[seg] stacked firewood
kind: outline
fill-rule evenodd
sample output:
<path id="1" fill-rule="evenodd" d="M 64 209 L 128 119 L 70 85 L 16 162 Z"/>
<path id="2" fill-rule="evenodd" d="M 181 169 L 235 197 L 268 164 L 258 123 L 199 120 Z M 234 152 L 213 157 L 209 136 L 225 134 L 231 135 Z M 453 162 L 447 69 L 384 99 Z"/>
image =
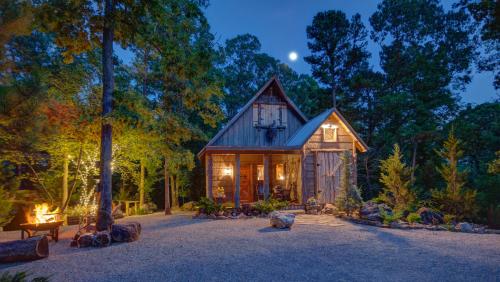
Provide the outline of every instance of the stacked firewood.
<path id="1" fill-rule="evenodd" d="M 113 242 L 132 242 L 138 240 L 141 232 L 141 227 L 140 223 L 134 222 L 119 224 L 113 224 L 110 231 L 106 231 L 81 233 L 80 232 L 75 235 L 71 243 L 71 246 L 80 248 L 89 247 L 105 247 L 109 246 Z"/>

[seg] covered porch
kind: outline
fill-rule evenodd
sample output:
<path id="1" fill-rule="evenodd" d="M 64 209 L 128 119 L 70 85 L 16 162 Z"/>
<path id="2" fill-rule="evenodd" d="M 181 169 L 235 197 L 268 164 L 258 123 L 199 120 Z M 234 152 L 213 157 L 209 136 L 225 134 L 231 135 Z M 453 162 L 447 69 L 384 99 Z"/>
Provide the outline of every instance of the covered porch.
<path id="1" fill-rule="evenodd" d="M 302 174 L 301 169 L 301 155 L 297 152 L 242 152 L 235 151 L 231 152 L 210 152 L 205 155 L 206 189 L 206 196 L 218 202 L 229 203 L 233 203 L 237 208 L 244 204 L 249 204 L 261 200 L 269 199 L 270 197 L 301 205 L 303 196 L 301 179 Z"/>

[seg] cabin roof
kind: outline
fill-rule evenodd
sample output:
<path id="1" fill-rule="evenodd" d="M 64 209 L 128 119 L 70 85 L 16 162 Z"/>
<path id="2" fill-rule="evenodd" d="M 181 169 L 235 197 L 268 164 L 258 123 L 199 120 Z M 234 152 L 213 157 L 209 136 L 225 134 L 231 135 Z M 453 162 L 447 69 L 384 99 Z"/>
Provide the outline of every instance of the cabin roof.
<path id="1" fill-rule="evenodd" d="M 333 114 L 339 119 L 348 130 L 348 131 L 357 142 L 356 146 L 361 152 L 365 152 L 368 150 L 368 146 L 366 144 L 359 136 L 351 126 L 336 108 L 332 108 L 325 111 L 309 121 L 298 130 L 289 140 L 286 145 L 292 147 L 303 146 L 310 138 L 323 123 L 326 120 Z"/>
<path id="2" fill-rule="evenodd" d="M 210 141 L 207 144 L 198 154 L 198 157 L 202 157 L 207 148 L 211 146 L 232 126 L 240 117 L 243 113 L 249 109 L 252 105 L 265 91 L 273 82 L 278 86 L 279 90 L 278 92 L 290 107 L 292 111 L 296 113 L 299 118 L 305 123 L 309 120 L 308 119 L 289 97 L 286 95 L 284 90 L 279 80 L 276 76 L 274 76 L 266 82 L 260 89 L 239 111 Z"/>

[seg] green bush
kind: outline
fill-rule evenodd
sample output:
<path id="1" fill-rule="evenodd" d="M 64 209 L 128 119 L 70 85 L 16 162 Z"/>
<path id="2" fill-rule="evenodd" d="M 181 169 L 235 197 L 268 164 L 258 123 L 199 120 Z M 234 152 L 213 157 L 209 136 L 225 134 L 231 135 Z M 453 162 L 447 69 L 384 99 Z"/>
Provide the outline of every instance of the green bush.
<path id="1" fill-rule="evenodd" d="M 255 204 L 254 208 L 260 212 L 265 214 L 269 213 L 273 211 L 282 209 L 288 206 L 289 203 L 286 201 L 282 201 L 275 199 L 271 199 L 264 201 L 259 201 Z"/>
<path id="2" fill-rule="evenodd" d="M 224 210 L 224 206 L 216 203 L 212 200 L 208 198 L 204 197 L 203 197 L 196 203 L 196 207 L 198 211 L 210 215 Z"/>
<path id="3" fill-rule="evenodd" d="M 409 214 L 408 214 L 407 218 L 406 218 L 408 222 L 408 223 L 412 224 L 416 223 L 420 223 L 421 222 L 421 218 L 419 214 L 414 212 Z"/>
<path id="4" fill-rule="evenodd" d="M 393 209 L 402 210 L 408 209 L 409 207 L 413 205 L 416 200 L 416 195 L 412 188 L 413 182 L 411 178 L 412 170 L 402 161 L 403 157 L 400 148 L 398 144 L 394 144 L 393 154 L 386 159 L 381 161 L 380 172 L 381 170 L 380 181 L 383 185 L 383 190 L 379 197 Z"/>
<path id="5" fill-rule="evenodd" d="M 455 219 L 461 221 L 465 219 L 471 219 L 475 217 L 478 209 L 476 201 L 477 191 L 466 187 L 467 181 L 467 171 L 459 169 L 459 162 L 464 152 L 460 149 L 462 142 L 455 137 L 452 129 L 449 134 L 448 139 L 444 142 L 443 149 L 437 152 L 439 156 L 443 159 L 443 162 L 437 169 L 446 183 L 445 189 L 435 189 L 431 190 L 431 195 L 436 207 L 447 214 L 453 215 Z"/>
<path id="6" fill-rule="evenodd" d="M 342 166 L 340 182 L 340 188 L 337 195 L 336 200 L 336 205 L 339 210 L 347 213 L 349 217 L 355 210 L 359 210 L 362 205 L 362 199 L 360 191 L 357 186 L 352 184 L 352 158 L 349 152 L 345 152 L 341 158 L 342 160 Z"/>
<path id="7" fill-rule="evenodd" d="M 443 218 L 443 219 L 445 223 L 445 224 L 449 225 L 453 223 L 455 221 L 455 217 L 454 215 L 446 214 L 445 214 Z"/>
<path id="8" fill-rule="evenodd" d="M 403 212 L 401 211 L 395 211 L 392 213 L 387 212 L 381 207 L 379 207 L 379 212 L 384 224 L 389 224 L 402 218 L 403 216 Z"/>
<path id="9" fill-rule="evenodd" d="M 260 200 L 262 201 L 258 201 L 254 206 L 255 209 L 261 213 L 266 214 L 271 212 L 274 211 L 274 208 L 269 201 L 264 201 Z"/>
<path id="10" fill-rule="evenodd" d="M 8 273 L 10 272 L 5 272 L 0 275 L 0 282 L 25 282 L 29 281 L 34 282 L 46 282 L 50 281 L 48 277 L 36 277 L 32 279 L 28 279 L 29 273 L 22 271 L 21 272 L 17 272 L 13 274 Z"/>

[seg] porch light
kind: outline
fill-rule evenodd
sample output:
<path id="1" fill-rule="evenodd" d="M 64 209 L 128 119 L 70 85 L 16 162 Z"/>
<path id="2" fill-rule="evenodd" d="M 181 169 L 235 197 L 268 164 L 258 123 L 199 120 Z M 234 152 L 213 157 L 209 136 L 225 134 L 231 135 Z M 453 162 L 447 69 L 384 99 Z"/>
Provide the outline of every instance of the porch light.
<path id="1" fill-rule="evenodd" d="M 233 170 L 232 166 L 227 166 L 229 167 L 225 167 L 223 170 L 223 175 L 226 176 L 232 176 L 233 172 Z"/>
<path id="2" fill-rule="evenodd" d="M 329 128 L 336 129 L 339 127 L 335 124 L 324 124 L 320 127 L 325 128 Z"/>

